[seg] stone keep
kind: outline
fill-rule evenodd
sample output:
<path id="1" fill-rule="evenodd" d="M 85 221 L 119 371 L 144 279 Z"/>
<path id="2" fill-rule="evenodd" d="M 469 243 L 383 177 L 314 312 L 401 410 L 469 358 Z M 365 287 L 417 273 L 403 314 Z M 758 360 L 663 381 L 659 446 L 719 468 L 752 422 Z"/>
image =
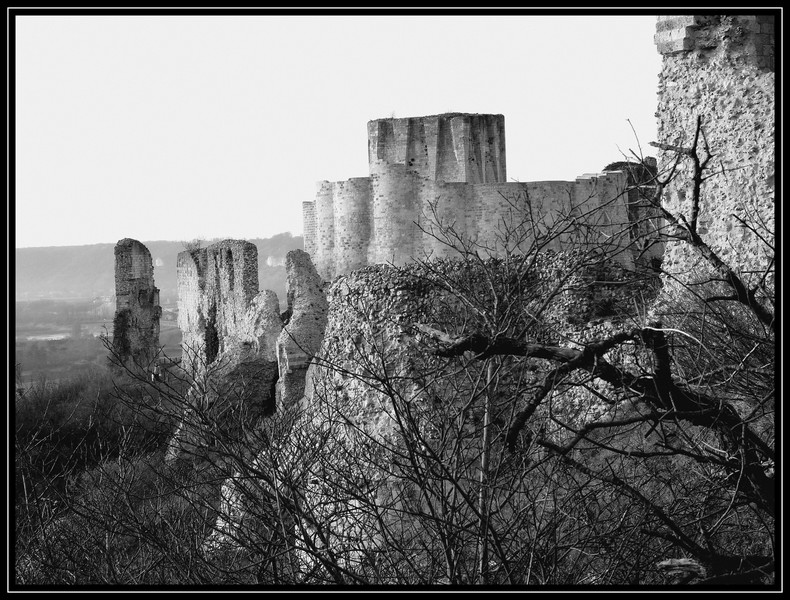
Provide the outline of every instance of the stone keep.
<path id="1" fill-rule="evenodd" d="M 149 251 L 141 242 L 126 237 L 117 243 L 114 250 L 115 258 L 115 274 L 116 308 L 113 329 L 113 348 L 119 359 L 125 363 L 129 362 L 145 367 L 154 359 L 159 349 L 159 340 L 161 308 L 159 304 L 159 291 L 154 284 L 152 256 Z"/>
<path id="2" fill-rule="evenodd" d="M 658 16 L 655 43 L 663 58 L 659 82 L 657 118 L 659 142 L 690 148 L 698 116 L 711 151 L 715 155 L 711 162 L 717 173 L 702 185 L 698 232 L 722 259 L 738 271 L 753 286 L 772 261 L 774 251 L 759 238 L 773 241 L 775 204 L 774 176 L 775 166 L 775 132 L 774 16 L 760 15 Z M 686 244 L 668 241 L 663 266 L 673 277 L 685 282 L 707 277 L 705 265 Z M 690 218 L 692 190 L 691 160 L 683 159 L 675 179 L 665 188 L 662 202 L 670 212 Z M 662 151 L 659 155 L 659 171 L 666 171 L 677 157 L 674 151 Z M 756 231 L 743 223 L 756 224 Z M 767 285 L 774 286 L 770 276 Z"/>
<path id="3" fill-rule="evenodd" d="M 414 259 L 430 259 L 451 256 L 456 252 L 441 240 L 443 231 L 450 227 L 465 238 L 475 240 L 482 254 L 496 255 L 503 253 L 501 231 L 530 213 L 544 230 L 561 218 L 583 215 L 589 220 L 583 241 L 578 230 L 554 238 L 549 246 L 559 251 L 569 244 L 599 243 L 621 247 L 629 245 L 626 176 L 620 171 L 580 176 L 576 181 L 507 182 L 504 119 L 503 115 L 452 113 L 424 117 L 373 120 L 368 123 L 369 176 L 339 182 L 319 181 L 315 201 L 303 203 L 305 247 L 322 279 L 327 280 L 370 264 L 389 263 L 400 265 Z M 619 252 L 622 261 L 633 262 L 631 253 Z"/>

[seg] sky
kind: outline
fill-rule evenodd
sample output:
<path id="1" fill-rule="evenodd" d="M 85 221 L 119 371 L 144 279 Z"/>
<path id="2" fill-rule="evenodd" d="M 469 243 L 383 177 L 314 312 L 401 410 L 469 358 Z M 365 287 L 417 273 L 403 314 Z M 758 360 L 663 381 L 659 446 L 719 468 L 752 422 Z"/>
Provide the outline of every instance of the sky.
<path id="1" fill-rule="evenodd" d="M 268 237 L 283 232 L 302 234 L 302 202 L 315 199 L 316 182 L 367 176 L 367 121 L 379 118 L 420 116 L 448 112 L 504 114 L 508 179 L 516 181 L 571 180 L 580 174 L 600 171 L 632 150 L 650 155 L 649 141 L 656 141 L 656 96 L 661 59 L 653 43 L 655 16 L 421 15 L 402 16 L 298 15 L 53 16 L 16 16 L 15 145 L 15 246 L 22 247 L 113 243 L 127 236 L 141 241 Z"/>

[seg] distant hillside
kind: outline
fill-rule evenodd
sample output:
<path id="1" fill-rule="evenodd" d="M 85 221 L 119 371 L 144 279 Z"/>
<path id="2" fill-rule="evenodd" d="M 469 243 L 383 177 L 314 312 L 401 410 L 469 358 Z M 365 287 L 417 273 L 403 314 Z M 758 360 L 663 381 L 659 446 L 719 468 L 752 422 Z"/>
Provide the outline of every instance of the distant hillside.
<path id="1" fill-rule="evenodd" d="M 85 298 L 114 295 L 114 244 L 96 244 L 83 246 L 45 247 L 16 249 L 15 267 L 16 275 L 15 300 L 31 300 L 41 298 Z M 303 237 L 285 233 L 268 238 L 248 240 L 256 244 L 259 254 L 259 288 L 274 290 L 282 301 L 285 296 L 285 279 L 284 258 L 287 252 L 294 249 L 303 249 Z M 176 265 L 178 254 L 185 249 L 182 242 L 168 241 L 142 241 L 151 253 L 154 264 L 154 279 L 159 290 L 162 304 L 174 303 L 177 299 Z"/>

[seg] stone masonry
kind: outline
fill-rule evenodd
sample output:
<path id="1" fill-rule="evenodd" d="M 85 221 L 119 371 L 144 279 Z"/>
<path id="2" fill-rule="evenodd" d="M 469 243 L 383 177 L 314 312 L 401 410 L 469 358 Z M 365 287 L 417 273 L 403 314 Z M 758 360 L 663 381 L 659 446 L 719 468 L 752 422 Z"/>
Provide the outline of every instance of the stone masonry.
<path id="1" fill-rule="evenodd" d="M 117 243 L 114 250 L 115 264 L 116 310 L 113 327 L 113 349 L 122 362 L 147 367 L 156 356 L 159 350 L 159 340 L 161 308 L 159 304 L 159 290 L 154 286 L 153 265 L 150 252 L 141 242 L 126 237 Z"/>
<path id="2" fill-rule="evenodd" d="M 690 148 L 698 117 L 713 157 L 707 179 L 702 187 L 698 228 L 699 234 L 723 260 L 737 270 L 750 285 L 756 284 L 773 261 L 775 197 L 775 85 L 774 62 L 775 25 L 773 15 L 691 15 L 658 17 L 655 42 L 664 59 L 660 76 L 657 113 L 659 142 Z M 682 282 L 707 278 L 706 265 L 687 244 L 668 242 L 663 267 Z M 677 176 L 665 190 L 662 202 L 674 214 L 690 219 L 692 191 L 692 166 L 690 158 L 682 158 Z M 666 150 L 659 154 L 659 171 L 666 171 L 677 157 L 676 151 Z M 774 284 L 770 274 L 765 281 L 770 289 Z"/>
<path id="3" fill-rule="evenodd" d="M 482 255 L 503 255 L 502 231 L 530 216 L 535 220 L 533 232 L 543 233 L 560 219 L 582 218 L 586 226 L 556 236 L 548 246 L 557 251 L 584 243 L 608 245 L 624 264 L 633 264 L 635 250 L 618 252 L 631 244 L 628 222 L 627 176 L 619 171 L 582 175 L 574 181 L 507 182 L 504 121 L 503 115 L 453 113 L 423 117 L 373 120 L 368 123 L 369 176 L 340 182 L 319 182 L 315 201 L 303 203 L 305 247 L 324 281 L 370 264 L 390 263 L 400 265 L 412 260 L 450 257 L 456 252 L 441 241 L 442 233 L 450 227 L 465 239 L 474 241 Z M 536 238 L 525 236 L 523 244 L 528 244 Z"/>
<path id="4" fill-rule="evenodd" d="M 184 351 L 182 367 L 195 381 L 187 395 L 187 405 L 166 453 L 166 460 L 170 461 L 202 452 L 220 434 L 242 441 L 246 428 L 251 428 L 262 417 L 275 411 L 279 368 L 275 350 L 282 323 L 277 296 L 271 291 L 258 292 L 257 248 L 254 244 L 240 240 L 224 240 L 206 248 L 182 252 L 178 258 L 179 325 L 182 330 Z"/>
<path id="5" fill-rule="evenodd" d="M 280 389 L 279 398 L 284 409 L 295 406 L 304 396 L 308 367 L 321 346 L 327 321 L 328 303 L 320 278 L 307 253 L 300 250 L 292 250 L 286 256 L 288 307 L 290 318 L 277 339 L 277 353 L 279 368 Z"/>
<path id="6" fill-rule="evenodd" d="M 224 240 L 205 248 L 179 253 L 177 271 L 179 306 L 178 324 L 182 331 L 185 354 L 184 367 L 193 372 L 200 364 L 205 366 L 213 361 L 219 353 L 227 349 L 241 337 L 241 330 L 246 326 L 247 310 L 258 291 L 257 248 L 250 242 L 239 240 Z"/>

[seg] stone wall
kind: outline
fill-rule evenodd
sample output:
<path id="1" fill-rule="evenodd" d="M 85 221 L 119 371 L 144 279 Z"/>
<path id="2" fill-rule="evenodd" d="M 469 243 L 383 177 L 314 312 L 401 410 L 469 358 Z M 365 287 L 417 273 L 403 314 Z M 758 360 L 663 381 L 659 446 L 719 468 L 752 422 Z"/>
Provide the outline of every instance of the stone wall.
<path id="1" fill-rule="evenodd" d="M 512 311 L 510 325 L 533 341 L 554 343 L 558 340 L 580 349 L 590 341 L 604 338 L 632 324 L 620 320 L 633 309 L 633 302 L 650 296 L 651 290 L 642 277 L 615 261 L 605 259 L 595 260 L 578 248 L 569 252 L 548 250 L 535 257 L 527 270 L 517 257 L 509 261 L 492 258 L 484 261 L 433 260 L 428 266 L 412 263 L 401 266 L 373 265 L 336 278 L 327 291 L 328 312 L 318 353 L 320 359 L 312 374 L 314 381 L 306 402 L 327 402 L 345 411 L 346 417 L 366 432 L 382 435 L 394 424 L 382 398 L 383 389 L 375 377 L 388 377 L 395 393 L 409 401 L 411 396 L 425 395 L 426 389 L 416 392 L 411 388 L 429 373 L 437 377 L 447 365 L 432 355 L 429 341 L 416 339 L 413 325 L 422 323 L 456 335 L 485 331 L 486 326 L 477 309 L 495 305 L 494 296 L 505 298 L 520 309 Z M 439 396 L 450 393 L 441 383 L 431 393 Z M 466 290 L 457 294 L 448 290 Z M 540 314 L 537 320 L 529 315 Z"/>
<path id="2" fill-rule="evenodd" d="M 312 256 L 316 256 L 316 235 L 315 202 L 303 202 L 304 246 L 305 251 Z M 318 187 L 320 187 L 325 182 L 321 182 Z"/>
<path id="3" fill-rule="evenodd" d="M 440 259 L 427 265 L 412 263 L 399 267 L 372 265 L 335 278 L 328 291 L 329 311 L 318 360 L 311 371 L 300 423 L 293 429 L 306 440 L 318 440 L 331 468 L 318 460 L 305 466 L 310 475 L 304 477 L 304 495 L 330 534 L 336 558 L 351 565 L 386 547 L 385 541 L 372 534 L 383 521 L 391 531 L 409 527 L 411 516 L 426 511 L 414 474 L 420 467 L 433 474 L 433 465 L 452 465 L 453 489 L 471 492 L 479 484 L 480 434 L 485 420 L 482 397 L 485 363 L 471 359 L 471 354 L 448 361 L 435 355 L 432 340 L 419 334 L 414 324 L 425 324 L 455 336 L 486 331 L 485 320 L 502 318 L 489 312 L 495 295 L 513 302 L 508 325 L 531 341 L 548 342 L 555 340 L 579 348 L 590 341 L 604 339 L 632 325 L 618 321 L 618 315 L 644 293 L 644 282 L 617 264 L 593 261 L 583 252 L 562 253 L 549 251 L 538 256 L 529 270 L 516 260 L 461 261 Z M 493 443 L 492 457 L 506 457 L 502 447 L 515 404 L 527 401 L 553 364 L 541 360 L 511 357 L 498 369 L 491 400 L 490 419 Z M 610 413 L 612 406 L 597 399 L 587 388 L 612 398 L 615 390 L 585 381 L 570 387 L 559 386 L 546 403 L 551 407 L 537 412 L 530 424 L 536 430 L 541 427 L 557 436 L 569 434 L 555 427 L 557 418 L 575 428 Z M 522 469 L 524 463 L 492 458 L 491 471 L 506 478 L 507 469 Z M 339 490 L 354 489 L 363 480 L 369 497 L 359 504 Z M 499 495 L 500 486 L 491 486 L 494 505 L 508 504 L 508 494 Z M 607 357 L 619 364 L 622 353 L 634 351 L 627 344 Z M 409 460 L 418 453 L 419 467 Z"/>
<path id="4" fill-rule="evenodd" d="M 620 172 L 580 176 L 575 182 L 540 182 L 522 183 L 506 181 L 504 118 L 500 115 L 452 114 L 427 117 L 377 120 L 368 123 L 370 177 L 338 182 L 320 181 L 315 201 L 303 203 L 305 246 L 322 278 L 327 281 L 368 264 L 388 263 L 402 265 L 413 259 L 449 257 L 458 253 L 450 247 L 460 241 L 473 242 L 482 255 L 505 255 L 504 230 L 528 227 L 544 232 L 562 219 L 575 218 L 579 226 L 556 237 L 547 245 L 557 251 L 578 243 L 603 243 L 613 246 L 624 263 L 633 264 L 634 252 L 618 252 L 632 243 L 631 235 L 638 231 L 630 228 L 626 177 Z M 524 251 L 536 238 L 511 231 L 509 251 Z M 517 249 L 512 243 L 515 236 L 522 237 Z"/>
<path id="5" fill-rule="evenodd" d="M 631 246 L 635 232 L 631 230 L 627 176 L 621 171 L 579 176 L 575 181 L 519 182 L 477 184 L 428 180 L 400 165 L 394 165 L 389 170 L 346 182 L 324 183 L 315 203 L 305 203 L 304 217 L 316 220 L 304 226 L 317 230 L 317 241 L 305 244 L 314 250 L 312 256 L 319 274 L 327 281 L 368 264 L 404 264 L 413 259 L 442 258 L 459 255 L 452 245 L 459 246 L 459 239 L 474 242 L 479 253 L 486 256 L 505 255 L 505 249 L 525 252 L 536 240 L 534 236 L 522 235 L 528 228 L 536 235 L 549 235 L 552 230 L 562 232 L 540 244 L 555 250 L 566 250 L 580 244 L 609 246 L 624 264 L 633 264 L 634 250 Z M 566 227 L 573 218 L 580 226 Z M 522 243 L 512 243 L 518 235 Z M 512 234 L 505 240 L 508 229 Z"/>
<path id="6" fill-rule="evenodd" d="M 774 252 L 763 240 L 773 243 L 775 202 L 775 132 L 774 17 L 768 14 L 731 16 L 715 15 L 664 16 L 658 18 L 655 42 L 664 59 L 660 76 L 657 117 L 659 142 L 690 148 L 698 117 L 713 156 L 709 178 L 703 185 L 697 231 L 722 259 L 736 269 L 750 283 L 756 283 L 773 258 Z M 683 282 L 707 278 L 706 266 L 686 244 L 668 242 L 663 267 Z M 690 159 L 684 157 L 674 181 L 667 187 L 662 201 L 667 210 L 690 219 L 692 188 Z M 665 171 L 676 157 L 675 151 L 662 151 L 659 155 L 659 171 Z"/>
<path id="7" fill-rule="evenodd" d="M 657 160 L 653 157 L 646 157 L 642 164 L 625 161 L 611 163 L 605 167 L 604 171 L 621 171 L 626 175 L 628 188 L 627 197 L 628 220 L 635 246 L 634 251 L 634 258 L 636 266 L 655 269 L 659 267 L 664 251 L 664 241 L 661 233 L 665 226 L 663 216 L 654 201 L 657 190 Z"/>
<path id="8" fill-rule="evenodd" d="M 126 238 L 117 243 L 114 250 L 115 264 L 116 310 L 113 331 L 113 347 L 119 359 L 124 362 L 129 362 L 145 367 L 154 359 L 159 350 L 159 340 L 161 308 L 159 304 L 159 291 L 154 284 L 152 256 L 147 248 L 137 240 Z"/>

